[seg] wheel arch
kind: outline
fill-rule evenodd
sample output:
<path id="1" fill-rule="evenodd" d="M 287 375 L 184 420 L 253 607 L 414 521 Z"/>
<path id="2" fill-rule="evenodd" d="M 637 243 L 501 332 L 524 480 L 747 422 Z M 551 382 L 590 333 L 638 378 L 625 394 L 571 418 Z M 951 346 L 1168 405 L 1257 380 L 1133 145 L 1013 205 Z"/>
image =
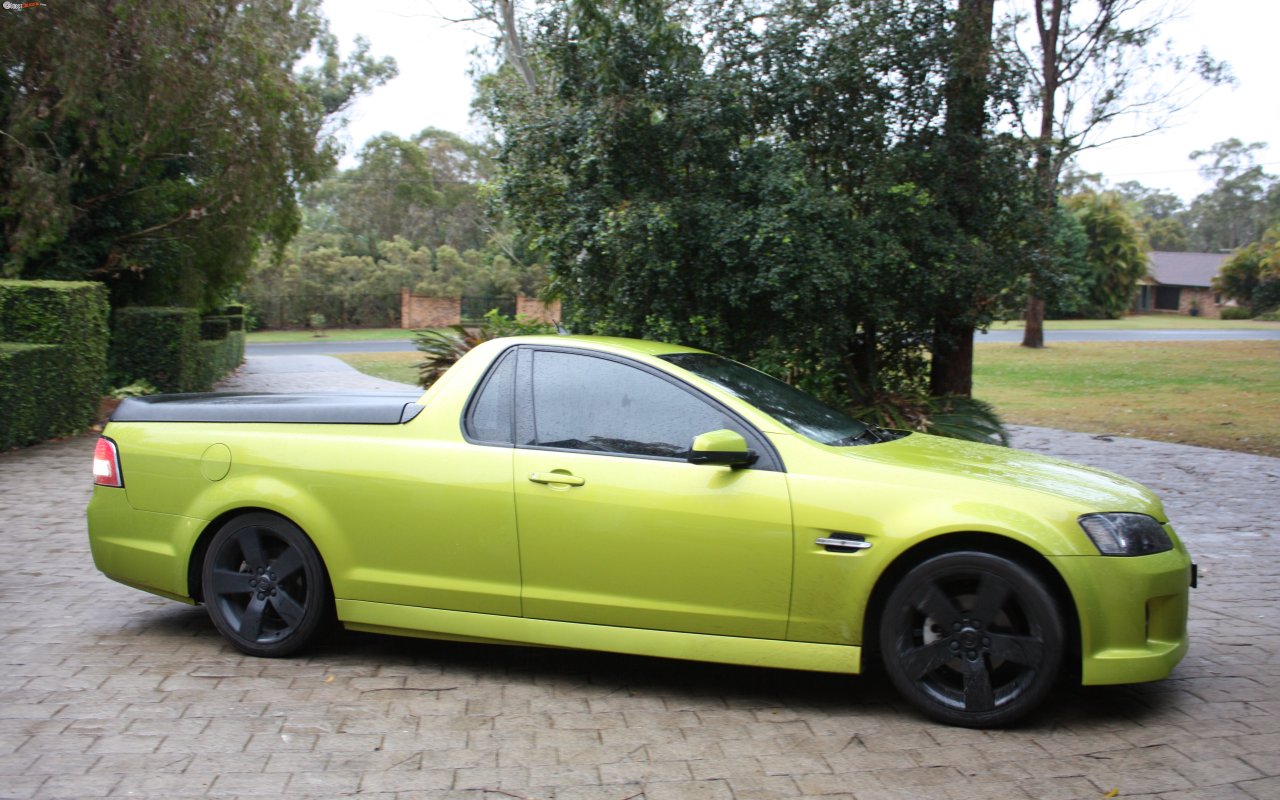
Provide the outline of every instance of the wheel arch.
<path id="1" fill-rule="evenodd" d="M 218 532 L 227 522 L 240 516 L 258 513 L 274 516 L 297 527 L 315 550 L 325 573 L 326 582 L 332 594 L 332 578 L 323 552 L 306 528 L 290 517 L 273 509 L 256 506 L 245 506 L 224 511 L 206 524 L 191 549 L 187 565 L 188 594 L 197 603 L 203 603 L 203 565 L 211 541 Z"/>
<path id="2" fill-rule="evenodd" d="M 1071 592 L 1064 578 L 1048 559 L 1030 546 L 1009 537 L 988 532 L 969 531 L 943 534 L 918 543 L 898 555 L 878 577 L 867 602 L 863 624 L 862 643 L 870 658 L 864 656 L 863 664 L 878 663 L 880 624 L 887 598 L 897 584 L 910 570 L 932 557 L 951 552 L 970 550 L 1000 555 L 1032 571 L 1045 585 L 1060 612 L 1064 629 L 1065 645 L 1063 670 L 1078 678 L 1081 656 L 1081 637 L 1079 616 Z"/>

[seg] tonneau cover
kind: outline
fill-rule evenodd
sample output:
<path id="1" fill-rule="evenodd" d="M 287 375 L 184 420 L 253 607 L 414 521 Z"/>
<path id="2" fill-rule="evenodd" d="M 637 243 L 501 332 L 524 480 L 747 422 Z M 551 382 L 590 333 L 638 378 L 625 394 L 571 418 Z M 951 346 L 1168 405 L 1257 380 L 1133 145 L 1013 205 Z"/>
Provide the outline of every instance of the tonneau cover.
<path id="1" fill-rule="evenodd" d="M 194 422 L 336 424 L 402 424 L 413 419 L 423 408 L 416 403 L 420 393 L 326 393 L 320 394 L 222 393 L 166 394 L 124 399 L 110 418 L 114 422 Z"/>

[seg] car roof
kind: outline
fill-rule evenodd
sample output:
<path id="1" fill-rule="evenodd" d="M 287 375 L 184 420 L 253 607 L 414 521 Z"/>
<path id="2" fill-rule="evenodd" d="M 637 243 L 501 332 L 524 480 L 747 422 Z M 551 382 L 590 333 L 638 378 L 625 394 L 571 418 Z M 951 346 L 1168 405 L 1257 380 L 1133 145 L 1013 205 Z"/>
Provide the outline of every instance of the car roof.
<path id="1" fill-rule="evenodd" d="M 579 335 L 540 335 L 514 337 L 495 340 L 507 343 L 536 344 L 547 344 L 560 346 L 577 347 L 621 354 L 638 354 L 650 356 L 661 356 L 679 353 L 704 353 L 705 351 L 686 346 L 631 338 Z"/>

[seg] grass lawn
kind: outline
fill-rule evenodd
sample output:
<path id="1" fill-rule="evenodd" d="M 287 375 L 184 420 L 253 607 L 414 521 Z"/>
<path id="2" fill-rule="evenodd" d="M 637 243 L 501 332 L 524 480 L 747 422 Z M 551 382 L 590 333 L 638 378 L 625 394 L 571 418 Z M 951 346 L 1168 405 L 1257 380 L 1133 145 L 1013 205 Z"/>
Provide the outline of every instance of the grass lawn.
<path id="1" fill-rule="evenodd" d="M 413 331 L 397 328 L 361 328 L 357 329 L 325 329 L 322 337 L 310 330 L 270 330 L 246 333 L 246 343 L 306 342 L 324 339 L 339 341 L 402 340 L 411 338 Z"/>
<path id="2" fill-rule="evenodd" d="M 417 351 L 405 351 L 403 352 L 363 353 L 335 354 L 335 356 L 362 372 L 382 379 L 417 385 L 418 372 L 415 366 L 422 358 L 423 354 Z"/>
<path id="3" fill-rule="evenodd" d="M 974 395 L 993 403 L 1005 422 L 1159 440 L 1276 456 L 1280 456 L 1280 341 L 1241 341 L 1233 342 L 1107 343 L 1066 343 L 1034 351 L 1012 344 L 982 344 L 975 349 Z M 388 380 L 416 385 L 418 352 L 342 354 L 338 356 L 358 370 Z"/>
<path id="4" fill-rule="evenodd" d="M 1236 320 L 1228 321 L 1176 314 L 1147 314 L 1128 316 L 1119 320 L 1046 320 L 1045 330 L 1265 330 L 1280 330 L 1280 322 L 1273 322 L 1249 320 Z M 1024 322 L 1020 320 L 993 323 L 990 330 L 1023 330 Z"/>
<path id="5" fill-rule="evenodd" d="M 1006 422 L 1051 427 L 1100 434 L 1112 434 L 1280 456 L 1280 341 L 1241 341 L 1237 342 L 1118 343 L 1067 343 L 1036 351 L 1009 344 L 985 344 L 975 348 L 974 395 L 992 403 Z"/>

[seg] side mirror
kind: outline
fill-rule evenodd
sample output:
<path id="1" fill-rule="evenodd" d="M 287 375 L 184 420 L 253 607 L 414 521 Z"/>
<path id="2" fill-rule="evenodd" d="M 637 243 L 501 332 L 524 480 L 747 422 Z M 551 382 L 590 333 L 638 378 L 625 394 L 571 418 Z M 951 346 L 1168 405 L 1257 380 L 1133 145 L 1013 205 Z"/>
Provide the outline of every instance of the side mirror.
<path id="1" fill-rule="evenodd" d="M 745 438 L 737 432 L 726 429 L 722 429 L 701 434 L 695 437 L 687 457 L 688 462 L 696 464 L 707 464 L 736 467 L 747 466 L 757 460 L 757 454 L 749 450 Z"/>

